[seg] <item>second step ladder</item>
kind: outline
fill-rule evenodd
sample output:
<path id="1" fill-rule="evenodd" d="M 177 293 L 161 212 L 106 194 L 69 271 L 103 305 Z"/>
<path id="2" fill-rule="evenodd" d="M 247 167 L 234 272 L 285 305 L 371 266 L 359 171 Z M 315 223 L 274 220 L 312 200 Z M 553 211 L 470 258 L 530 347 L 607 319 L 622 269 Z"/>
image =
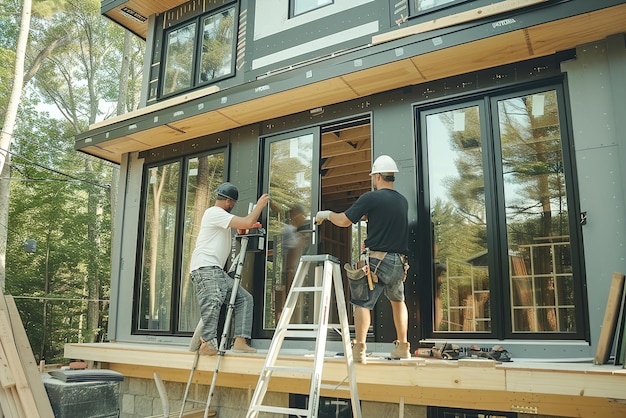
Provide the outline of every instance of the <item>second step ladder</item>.
<path id="1" fill-rule="evenodd" d="M 301 257 L 294 279 L 279 320 L 247 414 L 248 418 L 258 417 L 260 412 L 297 415 L 301 417 L 316 418 L 318 414 L 320 393 L 321 389 L 349 391 L 354 418 L 361 418 L 361 412 L 352 353 L 346 305 L 343 288 L 339 260 L 329 255 L 307 255 Z M 274 373 L 283 374 L 303 373 L 310 376 L 311 381 L 307 409 L 281 407 L 263 404 L 270 380 Z M 343 350 L 348 376 L 340 383 L 323 384 L 322 374 L 329 322 L 333 283 L 343 345 Z M 308 339 L 315 339 L 315 350 L 313 367 L 282 366 L 277 364 L 279 353 L 285 338 Z M 298 317 L 302 306 L 297 306 L 301 295 L 313 294 L 313 303 L 317 318 L 313 323 L 292 323 L 293 318 Z M 313 286 L 305 286 L 305 278 L 314 271 L 317 266 L 322 268 L 321 280 L 314 280 Z"/>

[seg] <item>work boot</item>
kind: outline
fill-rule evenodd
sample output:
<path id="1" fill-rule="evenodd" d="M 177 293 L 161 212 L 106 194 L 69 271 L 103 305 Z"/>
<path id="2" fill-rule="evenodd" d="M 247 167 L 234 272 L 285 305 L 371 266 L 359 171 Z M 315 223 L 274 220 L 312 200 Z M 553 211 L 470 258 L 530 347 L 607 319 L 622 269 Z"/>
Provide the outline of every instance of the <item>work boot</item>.
<path id="1" fill-rule="evenodd" d="M 235 340 L 235 342 L 232 347 L 230 351 L 237 353 L 256 353 L 257 351 L 256 349 L 250 346 L 245 342 L 240 342 L 239 340 Z"/>
<path id="2" fill-rule="evenodd" d="M 353 359 L 354 362 L 359 363 L 366 364 L 366 344 L 364 343 L 357 343 L 355 342 L 352 347 L 352 351 Z"/>
<path id="3" fill-rule="evenodd" d="M 406 359 L 411 358 L 410 349 L 410 343 L 406 342 L 401 342 L 397 340 L 393 342 L 395 343 L 395 349 L 391 352 L 390 357 L 392 359 Z"/>
<path id="4" fill-rule="evenodd" d="M 217 354 L 218 352 L 218 346 L 217 339 L 213 338 L 212 340 L 206 340 L 202 339 L 202 342 L 199 349 L 198 350 L 199 354 L 209 356 L 213 356 Z"/>

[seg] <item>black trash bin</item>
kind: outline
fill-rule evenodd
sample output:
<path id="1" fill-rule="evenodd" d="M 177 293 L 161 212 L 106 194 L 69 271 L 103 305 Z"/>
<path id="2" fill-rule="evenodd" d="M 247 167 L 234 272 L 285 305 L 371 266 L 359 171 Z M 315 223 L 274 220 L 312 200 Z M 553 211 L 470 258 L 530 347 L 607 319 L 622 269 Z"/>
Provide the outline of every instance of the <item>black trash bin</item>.
<path id="1" fill-rule="evenodd" d="M 92 369 L 88 370 L 59 370 L 48 372 L 51 377 L 44 380 L 44 385 L 51 403 L 55 418 L 108 418 L 119 417 L 119 382 L 124 379 L 123 375 L 115 371 Z"/>

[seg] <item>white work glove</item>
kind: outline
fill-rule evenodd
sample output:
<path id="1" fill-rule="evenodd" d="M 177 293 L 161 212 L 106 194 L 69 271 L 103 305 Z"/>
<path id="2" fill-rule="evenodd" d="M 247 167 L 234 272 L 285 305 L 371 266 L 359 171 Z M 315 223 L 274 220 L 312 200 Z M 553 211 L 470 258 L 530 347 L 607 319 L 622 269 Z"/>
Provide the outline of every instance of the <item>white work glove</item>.
<path id="1" fill-rule="evenodd" d="M 316 224 L 320 225 L 325 220 L 329 219 L 331 212 L 330 210 L 324 210 L 318 212 L 315 217 L 316 223 Z"/>

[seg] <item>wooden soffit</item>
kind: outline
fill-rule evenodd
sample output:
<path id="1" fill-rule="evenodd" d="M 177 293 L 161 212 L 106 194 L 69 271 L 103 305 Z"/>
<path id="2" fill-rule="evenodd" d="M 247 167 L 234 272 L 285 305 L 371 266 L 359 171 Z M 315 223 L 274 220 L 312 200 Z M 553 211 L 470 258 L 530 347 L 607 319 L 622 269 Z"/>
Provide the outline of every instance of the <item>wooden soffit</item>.
<path id="1" fill-rule="evenodd" d="M 145 40 L 147 35 L 148 27 L 148 18 L 152 15 L 157 15 L 172 9 L 189 1 L 187 0 L 104 0 L 101 7 L 102 13 L 107 17 L 135 34 Z"/>
<path id="2" fill-rule="evenodd" d="M 382 92 L 499 66 L 546 56 L 604 39 L 611 35 L 626 33 L 626 4 L 622 3 L 615 6 L 498 34 L 474 41 L 460 42 L 447 48 L 421 52 L 431 39 L 414 43 L 410 37 L 401 39 L 407 50 L 414 49 L 403 57 L 379 61 L 379 65 L 356 68 L 351 61 L 343 63 L 343 67 L 335 63 L 316 71 L 327 71 L 326 76 L 299 86 L 287 72 L 276 78 L 272 76 L 220 92 L 214 87 L 171 99 L 91 126 L 88 132 L 77 136 L 76 149 L 113 162 L 120 163 L 122 154 L 147 150 L 267 120 L 363 97 Z M 392 57 L 399 47 L 397 43 L 388 42 L 376 45 L 369 56 L 364 52 L 364 63 L 375 54 Z M 192 115 L 181 115 L 180 107 L 193 102 L 197 109 Z M 236 91 L 242 99 L 233 101 Z M 454 36 L 463 36 L 458 30 Z M 491 27 L 491 21 L 483 24 Z"/>

